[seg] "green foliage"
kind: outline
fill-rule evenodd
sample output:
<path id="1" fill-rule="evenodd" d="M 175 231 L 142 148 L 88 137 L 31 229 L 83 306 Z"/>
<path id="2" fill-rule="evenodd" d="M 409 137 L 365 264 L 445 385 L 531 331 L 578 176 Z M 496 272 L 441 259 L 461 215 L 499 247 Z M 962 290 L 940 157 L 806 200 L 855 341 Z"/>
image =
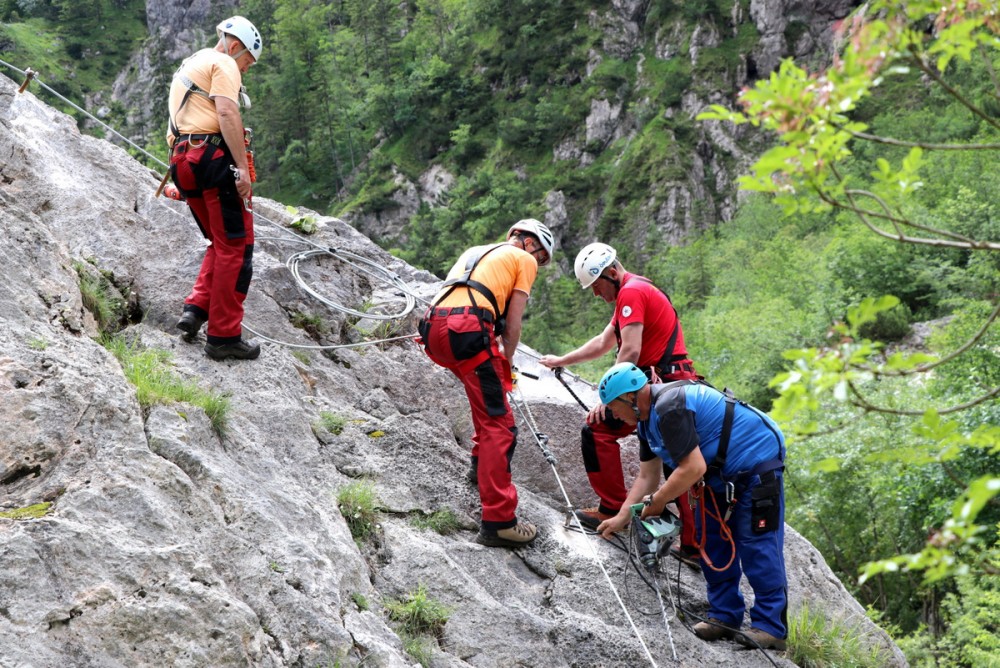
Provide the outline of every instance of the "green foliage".
<path id="1" fill-rule="evenodd" d="M 337 435 L 341 434 L 348 421 L 346 417 L 327 411 L 320 411 L 319 418 L 314 425 L 314 429 L 321 429 L 331 434 Z"/>
<path id="2" fill-rule="evenodd" d="M 49 513 L 53 504 L 49 502 L 43 502 L 29 506 L 5 511 L 0 511 L 0 518 L 15 520 L 24 520 L 41 518 Z"/>
<path id="3" fill-rule="evenodd" d="M 796 665 L 805 668 L 880 668 L 886 664 L 888 657 L 883 649 L 865 637 L 858 625 L 836 619 L 831 619 L 820 611 L 805 606 L 790 617 L 788 632 L 788 648 L 786 657 Z"/>
<path id="4" fill-rule="evenodd" d="M 400 624 L 402 631 L 411 636 L 415 636 L 423 634 L 435 636 L 440 635 L 451 613 L 451 609 L 439 602 L 429 597 L 425 585 L 421 583 L 416 590 L 397 600 L 390 599 L 385 602 L 385 607 L 389 614 L 390 619 Z"/>
<path id="5" fill-rule="evenodd" d="M 461 524 L 457 515 L 451 509 L 444 509 L 428 514 L 416 514 L 411 517 L 411 523 L 417 528 L 430 530 L 442 535 L 449 535 L 455 533 L 461 528 Z"/>
<path id="6" fill-rule="evenodd" d="M 339 490 L 336 497 L 338 505 L 352 535 L 356 541 L 360 542 L 373 538 L 378 530 L 378 500 L 373 483 L 369 481 L 357 481 L 349 484 Z"/>
<path id="7" fill-rule="evenodd" d="M 139 403 L 145 410 L 154 405 L 176 402 L 187 403 L 201 408 L 208 418 L 214 431 L 221 437 L 225 436 L 231 411 L 230 395 L 203 390 L 193 381 L 187 381 L 178 376 L 170 364 L 171 356 L 167 351 L 141 348 L 137 342 L 130 343 L 122 336 L 105 336 L 100 339 L 101 344 L 118 359 L 128 380 L 135 386 Z"/>
<path id="8" fill-rule="evenodd" d="M 366 611 L 370 609 L 370 605 L 367 599 L 363 594 L 355 592 L 351 594 L 351 598 L 357 607 L 359 611 Z"/>
<path id="9" fill-rule="evenodd" d="M 121 328 L 123 324 L 125 307 L 124 301 L 107 277 L 99 272 L 90 263 L 74 262 L 73 266 L 79 278 L 79 286 L 83 305 L 94 317 L 102 333 L 113 333 Z"/>
<path id="10" fill-rule="evenodd" d="M 314 234 L 318 229 L 316 217 L 312 215 L 299 215 L 297 207 L 285 206 L 286 212 L 293 216 L 293 220 L 288 225 L 297 231 L 307 235 Z"/>
<path id="11" fill-rule="evenodd" d="M 29 67 L 38 73 L 38 78 L 64 96 L 82 106 L 86 97 L 104 89 L 109 89 L 117 76 L 125 67 L 136 43 L 145 37 L 145 2 L 141 0 L 18 0 L 0 3 L 0 58 L 24 70 Z M 45 100 L 73 116 L 78 113 L 55 98 Z M 37 87 L 32 90 L 41 96 L 46 96 Z M 12 72 L 5 72 L 9 76 L 18 76 Z"/>

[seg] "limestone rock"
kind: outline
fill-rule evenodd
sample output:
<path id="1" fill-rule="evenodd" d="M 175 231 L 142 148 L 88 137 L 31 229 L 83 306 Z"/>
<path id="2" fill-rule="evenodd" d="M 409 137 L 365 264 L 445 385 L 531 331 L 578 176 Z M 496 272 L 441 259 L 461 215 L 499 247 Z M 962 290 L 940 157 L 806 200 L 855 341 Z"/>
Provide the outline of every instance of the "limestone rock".
<path id="1" fill-rule="evenodd" d="M 644 645 L 661 666 L 673 661 L 661 618 L 638 613 L 656 609 L 656 597 L 634 575 L 623 588 L 625 555 L 608 544 L 564 528 L 567 494 L 575 507 L 593 503 L 577 447 L 583 411 L 526 349 L 517 364 L 540 377 L 518 383 L 527 405 L 512 466 L 520 497 L 519 514 L 541 528 L 537 543 L 517 551 L 476 545 L 479 493 L 464 480 L 471 446 L 467 403 L 456 380 L 408 340 L 320 352 L 314 346 L 362 343 L 380 323 L 335 309 L 384 302 L 388 310 L 405 308 L 402 288 L 351 257 L 388 269 L 415 298 L 414 310 L 395 323 L 397 336 L 413 332 L 419 306 L 439 286 L 438 280 L 393 258 L 344 222 L 325 216 L 313 237 L 292 236 L 290 215 L 277 203 L 255 198 L 257 243 L 245 325 L 266 338 L 259 360 L 215 362 L 178 337 L 173 325 L 198 267 L 204 243 L 183 203 L 152 198 L 158 179 L 116 146 L 79 133 L 71 120 L 0 78 L 0 258 L 0 511 L 36 508 L 37 519 L 0 519 L 0 643 L 3 666 L 75 667 L 192 666 L 413 666 L 385 605 L 423 588 L 450 611 L 448 621 L 429 643 L 429 662 L 436 666 L 582 666 L 647 664 Z M 132 298 L 138 311 L 121 334 L 139 350 L 160 351 L 176 378 L 230 400 L 224 430 L 192 402 L 148 402 L 128 379 L 121 363 L 96 340 L 97 324 L 85 309 L 74 263 L 90 265 Z M 805 601 L 856 621 L 865 635 L 889 648 L 892 666 L 906 665 L 885 634 L 869 622 L 811 545 L 790 529 L 786 546 L 793 613 Z M 703 644 L 674 620 L 671 624 L 681 666 L 771 666 L 765 658 L 728 643 Z M 380 506 L 374 538 L 356 543 L 336 499 L 338 492 L 361 479 L 372 481 Z M 682 605 L 699 614 L 706 610 L 701 576 L 685 569 L 670 586 Z M 456 531 L 442 536 L 414 521 L 441 510 L 458 518 Z M 320 319 L 311 333 L 296 326 L 303 311 Z M 299 281 L 286 268 L 304 248 L 320 251 L 297 262 Z M 634 474 L 634 440 L 623 446 L 630 476 Z M 591 387 L 575 385 L 584 402 L 596 401 Z M 341 429 L 326 430 L 324 416 L 341 417 Z M 534 437 L 545 432 L 552 465 Z"/>

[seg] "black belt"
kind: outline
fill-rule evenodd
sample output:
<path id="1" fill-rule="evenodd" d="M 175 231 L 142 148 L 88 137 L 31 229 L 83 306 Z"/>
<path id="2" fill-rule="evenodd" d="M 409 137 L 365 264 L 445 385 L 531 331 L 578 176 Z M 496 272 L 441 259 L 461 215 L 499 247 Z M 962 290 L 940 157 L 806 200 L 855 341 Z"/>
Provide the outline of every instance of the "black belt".
<path id="1" fill-rule="evenodd" d="M 494 318 L 493 314 L 489 311 L 482 308 L 469 306 L 464 307 L 442 308 L 434 308 L 430 310 L 430 316 L 445 317 L 452 315 L 470 314 L 478 317 L 487 322 L 493 322 Z"/>
<path id="2" fill-rule="evenodd" d="M 659 376 L 667 376 L 680 371 L 694 372 L 694 368 L 692 364 L 688 363 L 671 363 L 665 370 L 657 366 L 656 369 Z"/>
<path id="3" fill-rule="evenodd" d="M 222 134 L 184 134 L 176 139 L 174 146 L 175 149 L 186 143 L 202 141 L 208 142 L 216 146 L 221 146 L 223 139 Z"/>

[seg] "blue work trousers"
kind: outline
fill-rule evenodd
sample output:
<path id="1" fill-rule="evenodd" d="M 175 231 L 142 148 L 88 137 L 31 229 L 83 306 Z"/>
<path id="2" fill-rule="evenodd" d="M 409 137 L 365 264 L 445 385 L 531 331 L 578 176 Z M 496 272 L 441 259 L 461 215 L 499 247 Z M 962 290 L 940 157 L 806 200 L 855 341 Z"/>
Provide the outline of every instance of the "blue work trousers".
<path id="1" fill-rule="evenodd" d="M 784 541 L 784 497 L 781 471 L 775 471 L 779 481 L 779 506 L 777 527 L 773 531 L 754 533 L 751 528 L 751 491 L 760 484 L 760 475 L 752 476 L 746 489 L 742 491 L 727 523 L 735 543 L 736 557 L 728 568 L 720 572 L 713 570 L 703 559 L 702 568 L 707 585 L 708 615 L 733 628 L 741 628 L 746 603 L 739 588 L 741 575 L 745 574 L 756 598 L 750 611 L 751 627 L 765 631 L 778 638 L 787 638 L 787 583 L 783 551 Z M 725 565 L 732 554 L 732 546 L 721 537 L 719 521 L 706 512 L 704 529 L 707 533 L 704 550 L 716 568 Z M 727 506 L 724 493 L 714 492 L 723 517 Z M 704 497 L 700 503 L 708 503 L 708 510 L 715 510 L 712 501 Z M 701 532 L 701 511 L 695 511 L 697 523 Z M 705 497 L 714 493 L 706 487 Z"/>

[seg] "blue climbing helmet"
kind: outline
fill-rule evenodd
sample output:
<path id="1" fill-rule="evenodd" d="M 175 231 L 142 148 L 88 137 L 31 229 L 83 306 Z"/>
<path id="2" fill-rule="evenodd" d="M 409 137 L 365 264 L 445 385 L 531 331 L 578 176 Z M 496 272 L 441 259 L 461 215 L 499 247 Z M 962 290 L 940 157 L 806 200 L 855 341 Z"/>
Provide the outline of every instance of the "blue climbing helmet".
<path id="1" fill-rule="evenodd" d="M 606 405 L 623 394 L 639 390 L 648 383 L 648 379 L 640 369 L 632 363 L 624 362 L 615 365 L 606 372 L 599 383 L 598 391 L 601 402 Z"/>

